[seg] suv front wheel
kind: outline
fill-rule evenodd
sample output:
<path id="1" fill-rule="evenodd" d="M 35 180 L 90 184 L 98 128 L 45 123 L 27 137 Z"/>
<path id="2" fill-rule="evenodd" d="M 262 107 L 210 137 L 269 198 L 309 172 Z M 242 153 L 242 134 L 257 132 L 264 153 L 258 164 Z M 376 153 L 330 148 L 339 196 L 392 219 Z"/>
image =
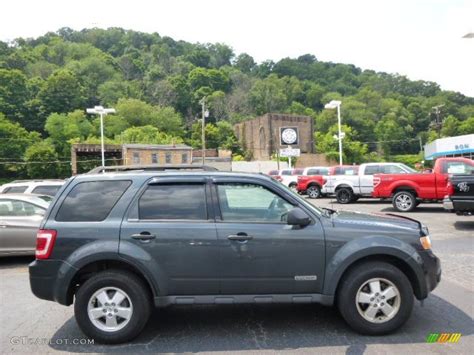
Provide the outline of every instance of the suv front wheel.
<path id="1" fill-rule="evenodd" d="M 151 304 L 148 290 L 142 281 L 132 273 L 119 270 L 112 270 L 98 273 L 86 281 L 78 290 L 74 306 L 75 316 L 79 326 L 86 335 L 101 343 L 113 344 L 129 341 L 138 335 L 147 323 L 151 309 Z"/>
<path id="2" fill-rule="evenodd" d="M 390 264 L 382 262 L 366 262 L 350 270 L 343 280 L 338 290 L 337 298 L 338 307 L 344 319 L 357 332 L 369 335 L 378 335 L 390 333 L 398 328 L 407 321 L 412 311 L 414 301 L 413 290 L 409 280 L 402 271 Z"/>

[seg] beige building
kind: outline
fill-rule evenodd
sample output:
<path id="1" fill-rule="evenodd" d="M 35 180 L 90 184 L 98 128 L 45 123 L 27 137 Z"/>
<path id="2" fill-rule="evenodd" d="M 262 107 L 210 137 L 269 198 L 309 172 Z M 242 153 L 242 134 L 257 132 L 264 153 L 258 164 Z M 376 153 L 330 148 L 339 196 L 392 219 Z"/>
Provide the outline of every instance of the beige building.
<path id="1" fill-rule="evenodd" d="M 122 144 L 122 153 L 123 165 L 130 165 L 145 164 L 143 165 L 156 164 L 163 165 L 170 164 L 174 165 L 181 164 L 191 164 L 193 159 L 192 148 L 184 144 L 166 145 L 138 144 Z"/>

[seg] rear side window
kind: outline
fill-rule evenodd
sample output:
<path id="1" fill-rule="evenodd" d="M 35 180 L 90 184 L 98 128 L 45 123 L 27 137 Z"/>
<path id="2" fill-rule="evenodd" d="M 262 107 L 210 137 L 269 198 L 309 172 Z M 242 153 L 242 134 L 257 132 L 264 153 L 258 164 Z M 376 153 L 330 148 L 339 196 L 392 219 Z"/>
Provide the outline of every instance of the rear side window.
<path id="1" fill-rule="evenodd" d="M 204 184 L 159 184 L 149 186 L 140 198 L 138 205 L 139 209 L 139 220 L 207 220 L 206 197 Z"/>
<path id="2" fill-rule="evenodd" d="M 395 165 L 385 165 L 383 166 L 382 167 L 382 173 L 387 174 L 403 174 L 407 172 L 400 167 Z"/>
<path id="3" fill-rule="evenodd" d="M 13 186 L 5 189 L 3 193 L 24 193 L 27 188 L 27 186 Z"/>
<path id="4" fill-rule="evenodd" d="M 96 222 L 105 220 L 116 203 L 131 184 L 131 181 L 117 180 L 119 181 L 99 181 L 83 182 L 76 185 L 69 193 L 62 204 L 56 216 L 56 221 L 63 221 L 67 222 L 78 221 Z"/>
<path id="5" fill-rule="evenodd" d="M 326 168 L 317 168 L 315 169 L 308 169 L 307 174 L 308 175 L 328 175 L 328 169 Z"/>
<path id="6" fill-rule="evenodd" d="M 42 186 L 38 186 L 32 190 L 32 193 L 37 194 L 44 195 L 55 196 L 61 186 L 57 185 L 44 185 Z"/>
<path id="7" fill-rule="evenodd" d="M 373 165 L 369 166 L 366 166 L 365 171 L 365 175 L 372 175 L 380 173 L 380 167 L 377 165 Z"/>
<path id="8" fill-rule="evenodd" d="M 283 170 L 281 174 L 284 175 L 291 175 L 292 173 L 292 171 L 290 170 Z"/>

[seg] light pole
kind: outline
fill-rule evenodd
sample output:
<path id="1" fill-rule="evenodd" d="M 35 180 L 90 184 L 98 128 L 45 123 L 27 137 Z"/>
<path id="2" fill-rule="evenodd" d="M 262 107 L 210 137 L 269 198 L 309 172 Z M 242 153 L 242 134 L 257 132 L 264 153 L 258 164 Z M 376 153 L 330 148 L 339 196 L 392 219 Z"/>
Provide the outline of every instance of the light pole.
<path id="1" fill-rule="evenodd" d="M 105 161 L 104 140 L 104 134 L 103 117 L 109 114 L 115 113 L 117 111 L 113 108 L 104 108 L 101 106 L 96 106 L 93 108 L 89 108 L 85 111 L 89 114 L 98 114 L 100 118 L 101 141 L 101 148 L 102 166 L 105 167 Z"/>
<path id="2" fill-rule="evenodd" d="M 206 110 L 206 97 L 203 97 L 200 102 L 200 103 L 202 107 L 202 152 L 202 164 L 205 165 L 205 151 L 206 147 L 205 142 L 205 118 L 209 116 L 209 112 L 210 111 Z"/>
<path id="3" fill-rule="evenodd" d="M 344 135 L 341 131 L 341 122 L 340 107 L 342 102 L 337 100 L 333 100 L 331 101 L 325 105 L 325 109 L 337 109 L 338 123 L 338 134 L 337 138 L 339 143 L 339 165 L 343 166 L 342 147 L 342 140 L 344 136 Z"/>

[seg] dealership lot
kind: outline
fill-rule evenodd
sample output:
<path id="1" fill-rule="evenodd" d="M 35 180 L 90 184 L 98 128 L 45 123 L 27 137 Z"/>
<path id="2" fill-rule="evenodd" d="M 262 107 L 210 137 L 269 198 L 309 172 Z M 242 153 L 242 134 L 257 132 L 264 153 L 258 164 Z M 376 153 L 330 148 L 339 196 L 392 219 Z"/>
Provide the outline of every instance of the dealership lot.
<path id="1" fill-rule="evenodd" d="M 27 265 L 32 258 L 18 258 L 0 259 L 1 296 L 0 325 L 0 348 L 2 352 L 39 353 L 62 351 L 79 352 L 121 352 L 128 353 L 151 352 L 255 352 L 259 350 L 267 351 L 312 353 L 316 351 L 341 353 L 384 352 L 396 353 L 409 352 L 418 353 L 426 351 L 468 353 L 474 348 L 474 302 L 474 241 L 474 217 L 461 217 L 445 212 L 440 204 L 422 204 L 417 211 L 406 215 L 420 220 L 429 227 L 435 253 L 441 258 L 443 271 L 442 282 L 422 306 L 417 302 L 412 316 L 406 325 L 393 335 L 379 337 L 367 337 L 356 334 L 349 329 L 335 309 L 314 305 L 179 306 L 156 310 L 142 335 L 130 344 L 115 346 L 89 345 L 74 321 L 73 308 L 34 298 L 29 289 Z M 391 204 L 372 200 L 360 200 L 357 204 L 345 205 L 333 204 L 331 199 L 309 200 L 319 206 L 365 212 L 377 212 L 394 213 Z M 426 344 L 426 337 L 432 333 L 461 333 L 462 337 L 457 344 Z"/>

